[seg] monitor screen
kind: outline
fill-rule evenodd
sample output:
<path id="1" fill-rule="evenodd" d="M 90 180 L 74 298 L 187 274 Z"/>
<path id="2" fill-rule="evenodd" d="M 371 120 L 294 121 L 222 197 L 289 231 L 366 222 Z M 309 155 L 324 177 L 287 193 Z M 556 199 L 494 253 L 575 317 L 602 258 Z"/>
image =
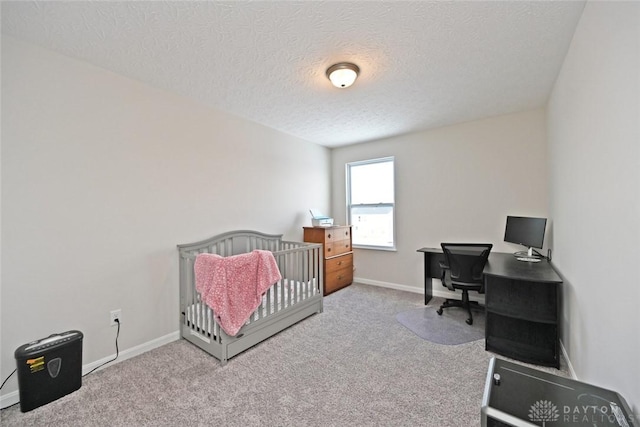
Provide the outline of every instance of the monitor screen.
<path id="1" fill-rule="evenodd" d="M 547 218 L 524 217 L 508 216 L 506 224 L 504 241 L 507 242 L 519 244 L 528 247 L 542 249 Z"/>

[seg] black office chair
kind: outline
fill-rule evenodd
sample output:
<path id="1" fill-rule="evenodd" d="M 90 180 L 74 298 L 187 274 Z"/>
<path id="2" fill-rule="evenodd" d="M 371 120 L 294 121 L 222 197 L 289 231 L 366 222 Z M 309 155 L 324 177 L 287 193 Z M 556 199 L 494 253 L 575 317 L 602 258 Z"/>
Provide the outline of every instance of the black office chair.
<path id="1" fill-rule="evenodd" d="M 469 300 L 469 291 L 476 291 L 480 293 L 484 293 L 483 271 L 489 255 L 492 248 L 492 244 L 459 243 L 440 243 L 445 257 L 445 262 L 439 262 L 442 272 L 442 285 L 453 291 L 457 289 L 462 290 L 462 300 L 447 299 L 436 312 L 441 316 L 444 308 L 455 307 L 460 307 L 464 308 L 468 311 L 469 317 L 465 322 L 472 326 L 473 320 L 471 309 L 484 309 L 477 302 Z"/>

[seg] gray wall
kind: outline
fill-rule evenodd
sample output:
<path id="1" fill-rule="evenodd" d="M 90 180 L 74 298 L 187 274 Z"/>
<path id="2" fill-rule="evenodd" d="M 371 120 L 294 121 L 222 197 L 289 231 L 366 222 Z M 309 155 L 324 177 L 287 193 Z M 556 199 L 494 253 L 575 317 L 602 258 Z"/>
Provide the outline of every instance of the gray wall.
<path id="1" fill-rule="evenodd" d="M 578 378 L 619 391 L 634 407 L 636 415 L 640 416 L 640 280 L 638 273 L 640 251 L 640 4 L 636 2 L 588 2 L 553 91 L 548 110 L 550 175 L 550 213 L 554 220 L 554 262 L 565 279 L 563 341 Z"/>
<path id="2" fill-rule="evenodd" d="M 4 380 L 15 367 L 14 350 L 23 343 L 73 328 L 84 332 L 84 364 L 114 355 L 115 328 L 109 326 L 109 310 L 122 309 L 121 351 L 176 335 L 178 328 L 178 285 L 176 244 L 192 242 L 232 229 L 253 229 L 271 233 L 284 233 L 288 239 L 302 240 L 302 225 L 309 225 L 309 206 L 329 211 L 330 156 L 328 149 L 206 107 L 191 101 L 52 52 L 2 36 L 2 169 L 1 376 Z M 15 375 L 3 389 L 3 396 L 18 390 Z"/>
<path id="3" fill-rule="evenodd" d="M 444 241 L 493 242 L 495 251 L 513 252 L 524 248 L 503 242 L 506 215 L 547 216 L 547 161 L 545 123 L 545 114 L 543 109 L 491 118 L 373 142 L 345 147 L 332 150 L 332 210 L 337 222 L 346 222 L 345 189 L 345 163 L 354 161 L 395 155 L 396 169 L 396 220 L 397 252 L 356 249 L 354 254 L 355 274 L 359 281 L 413 291 L 421 291 L 423 287 L 423 273 L 422 254 L 415 251 L 422 247 L 437 247 Z M 442 294 L 446 289 L 436 282 L 433 290 Z"/>

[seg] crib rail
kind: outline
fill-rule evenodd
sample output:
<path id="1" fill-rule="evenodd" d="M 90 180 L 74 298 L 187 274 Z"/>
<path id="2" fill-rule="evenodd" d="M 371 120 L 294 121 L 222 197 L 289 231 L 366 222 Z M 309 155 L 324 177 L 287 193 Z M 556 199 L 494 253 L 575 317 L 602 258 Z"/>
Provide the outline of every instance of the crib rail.
<path id="1" fill-rule="evenodd" d="M 241 337 L 253 325 L 278 314 L 312 298 L 322 298 L 323 287 L 322 244 L 283 241 L 280 235 L 271 235 L 252 231 L 244 230 L 226 233 L 206 240 L 189 244 L 178 245 L 180 270 L 180 321 L 183 329 L 188 329 L 190 334 L 195 335 L 206 342 L 228 340 Z M 217 323 L 214 311 L 203 302 L 195 287 L 194 264 L 197 254 L 210 253 L 222 256 L 228 256 L 250 252 L 257 249 L 272 251 L 282 277 L 263 296 L 262 302 L 235 338 L 227 336 Z"/>
<path id="2" fill-rule="evenodd" d="M 205 252 L 217 254 L 223 256 L 229 256 L 249 252 L 253 250 L 267 250 L 272 252 L 279 251 L 283 243 L 281 235 L 268 234 L 249 230 L 227 232 L 195 243 L 178 245 L 178 248 L 181 253 L 185 252 L 189 254 L 194 252 L 201 253 Z"/>

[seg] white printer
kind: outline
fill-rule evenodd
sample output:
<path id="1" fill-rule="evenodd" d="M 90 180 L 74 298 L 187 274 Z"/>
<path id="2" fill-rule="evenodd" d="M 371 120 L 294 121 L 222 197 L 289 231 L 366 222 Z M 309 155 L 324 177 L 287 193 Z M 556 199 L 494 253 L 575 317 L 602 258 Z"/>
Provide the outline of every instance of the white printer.
<path id="1" fill-rule="evenodd" d="M 317 226 L 324 227 L 328 227 L 333 225 L 333 218 L 326 216 L 321 213 L 316 209 L 310 209 L 310 211 L 312 219 L 312 226 L 317 227 Z"/>

